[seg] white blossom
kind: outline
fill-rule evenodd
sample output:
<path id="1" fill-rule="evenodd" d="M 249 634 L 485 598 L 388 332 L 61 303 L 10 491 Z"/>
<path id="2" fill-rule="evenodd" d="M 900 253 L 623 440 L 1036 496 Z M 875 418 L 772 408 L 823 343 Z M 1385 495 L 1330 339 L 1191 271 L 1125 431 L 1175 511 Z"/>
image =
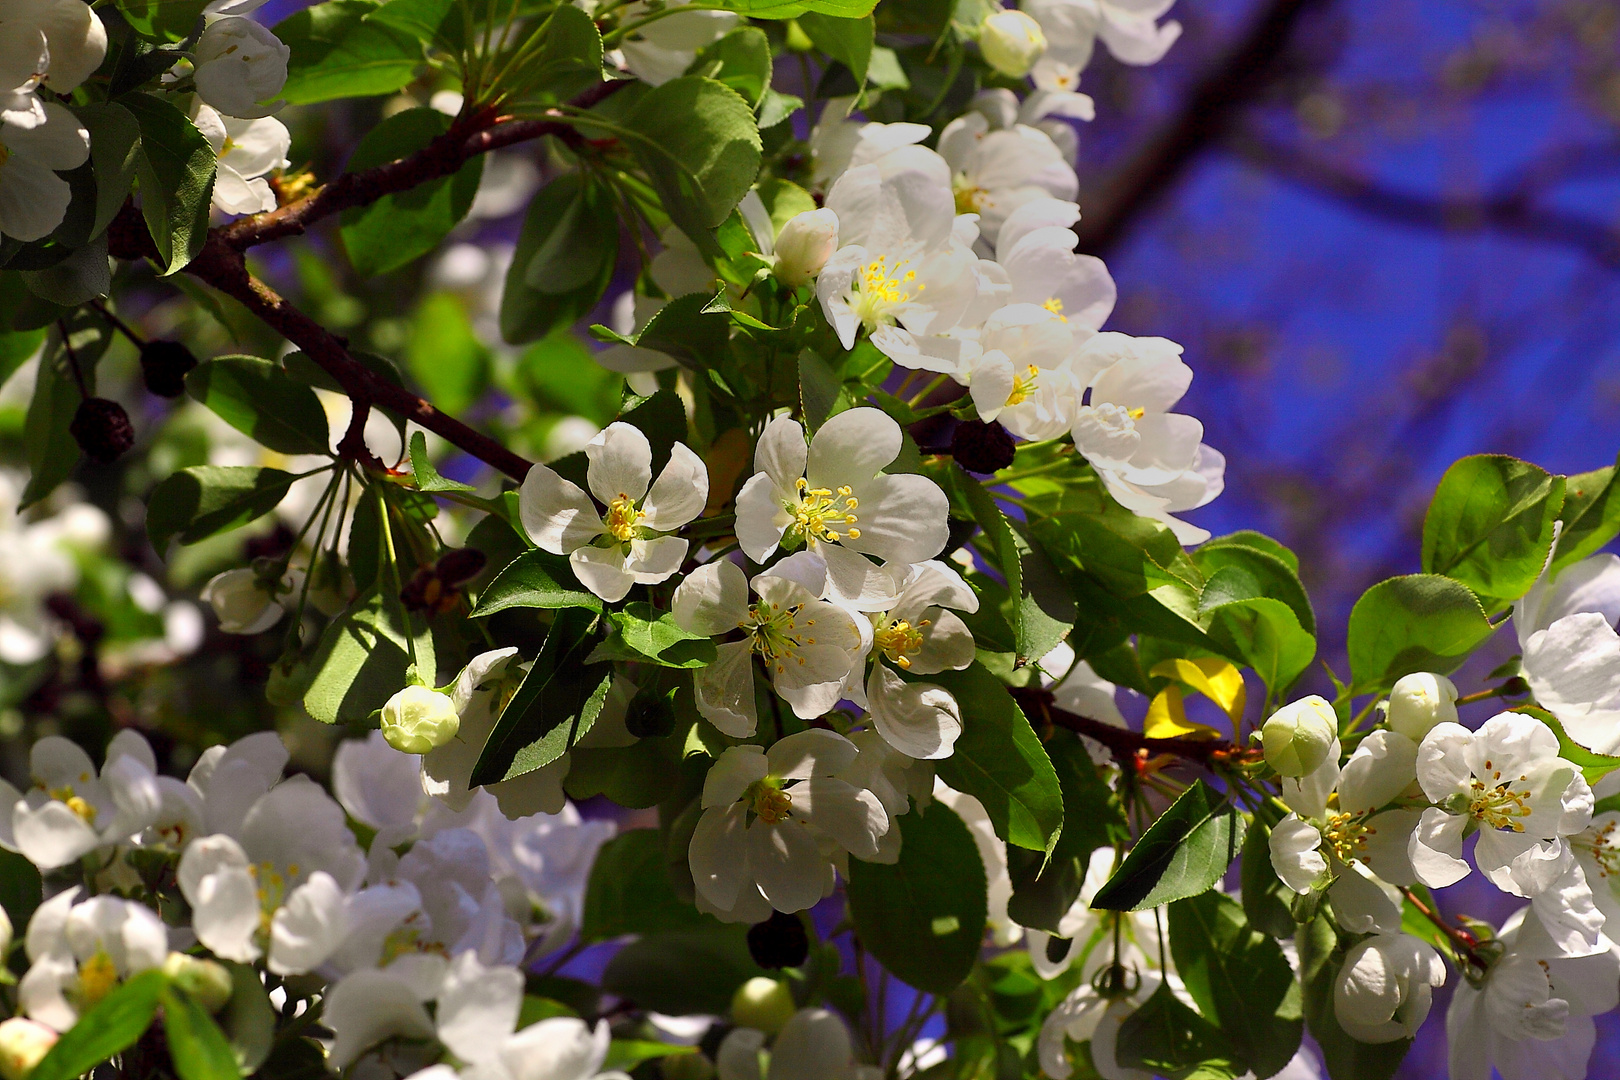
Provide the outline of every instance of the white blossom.
<path id="1" fill-rule="evenodd" d="M 694 61 L 697 52 L 718 40 L 736 26 L 739 17 L 733 12 L 700 9 L 678 13 L 658 19 L 638 28 L 620 47 L 624 67 L 642 81 L 654 86 L 660 85 L 684 74 Z M 621 25 L 639 21 L 651 11 L 646 4 L 637 1 L 620 10 Z M 690 0 L 672 0 L 668 8 L 684 7 Z"/>
<path id="2" fill-rule="evenodd" d="M 30 750 L 29 771 L 33 785 L 25 795 L 0 779 L 0 846 L 20 853 L 44 871 L 65 866 L 98 850 L 132 838 L 157 822 L 162 802 L 152 751 L 140 734 L 126 730 L 111 740 L 99 774 L 86 753 L 70 740 L 54 735 L 39 739 Z"/>
<path id="3" fill-rule="evenodd" d="M 1071 163 L 1046 131 L 1023 124 L 991 131 L 990 122 L 982 112 L 971 111 L 948 124 L 940 136 L 939 153 L 950 167 L 955 208 L 958 213 L 978 214 L 982 235 L 993 246 L 1005 218 L 1025 203 L 1039 199 L 1074 200 L 1079 184 Z"/>
<path id="4" fill-rule="evenodd" d="M 1334 987 L 1334 1014 L 1346 1033 L 1362 1043 L 1384 1043 L 1414 1036 L 1426 1017 L 1432 1004 L 1432 988 L 1445 984 L 1446 970 L 1438 952 L 1425 942 L 1405 933 L 1377 933 L 1355 945 L 1346 953 Z"/>
<path id="5" fill-rule="evenodd" d="M 227 16 L 210 21 L 194 47 L 194 80 L 198 97 L 227 117 L 252 118 L 267 116 L 280 107 L 280 102 L 271 102 L 286 84 L 291 49 L 270 31 L 251 19 L 238 16 Z"/>
<path id="6" fill-rule="evenodd" d="M 68 182 L 56 174 L 82 166 L 89 158 L 89 132 L 69 110 L 55 102 L 42 102 L 31 92 L 21 95 L 28 108 L 19 110 L 14 106 L 6 108 L 0 127 L 0 233 L 19 241 L 35 241 L 47 236 L 63 221 L 72 196 Z M 80 0 L 63 0 L 77 7 L 88 10 Z"/>
<path id="7" fill-rule="evenodd" d="M 31 89 L 41 84 L 57 94 L 68 95 L 96 71 L 106 54 L 108 41 L 106 31 L 97 13 L 82 0 L 9 0 L 0 14 L 0 86 Z"/>
<path id="8" fill-rule="evenodd" d="M 275 193 L 264 177 L 272 171 L 287 167 L 291 140 L 290 132 L 282 122 L 272 117 L 247 120 L 223 116 L 210 106 L 198 102 L 193 120 L 219 158 L 212 195 L 213 208 L 228 214 L 252 214 L 274 210 L 278 205 Z"/>
<path id="9" fill-rule="evenodd" d="M 25 945 L 31 965 L 16 989 L 21 1010 L 33 1019 L 63 1032 L 74 1026 L 81 1012 L 98 1003 L 129 977 L 162 965 L 168 951 L 168 931 L 161 919 L 144 905 L 111 896 L 84 897 L 78 886 L 54 896 L 35 910 L 29 924 Z"/>
<path id="10" fill-rule="evenodd" d="M 1158 62 L 1181 35 L 1181 25 L 1173 21 L 1160 24 L 1156 21 L 1172 7 L 1175 0 L 1026 0 L 1024 8 L 1041 26 L 1048 43 L 1047 51 L 1034 67 L 1033 76 L 1036 87 L 1072 91 L 1091 58 L 1096 41 L 1100 38 L 1115 58 L 1126 64 L 1146 65 Z"/>

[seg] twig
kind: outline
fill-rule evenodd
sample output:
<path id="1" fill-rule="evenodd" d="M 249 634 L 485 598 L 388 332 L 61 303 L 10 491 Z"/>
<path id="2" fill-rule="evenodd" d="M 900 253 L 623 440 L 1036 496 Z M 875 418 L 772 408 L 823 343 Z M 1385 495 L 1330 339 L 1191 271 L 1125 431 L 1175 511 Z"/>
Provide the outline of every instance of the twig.
<path id="1" fill-rule="evenodd" d="M 1092 718 L 1079 715 L 1057 707 L 1052 691 L 1034 687 L 1013 687 L 1008 690 L 1028 717 L 1034 721 L 1067 729 L 1101 743 L 1123 761 L 1133 759 L 1140 753 L 1173 755 L 1206 764 L 1254 761 L 1261 757 L 1261 751 L 1224 740 L 1199 740 L 1184 738 L 1154 738 Z"/>

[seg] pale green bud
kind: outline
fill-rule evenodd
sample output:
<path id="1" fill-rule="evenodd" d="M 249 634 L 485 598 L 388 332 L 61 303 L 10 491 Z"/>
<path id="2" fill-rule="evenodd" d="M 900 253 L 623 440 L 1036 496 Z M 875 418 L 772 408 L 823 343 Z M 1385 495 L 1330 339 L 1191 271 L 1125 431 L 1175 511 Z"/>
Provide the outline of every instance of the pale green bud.
<path id="1" fill-rule="evenodd" d="M 836 212 L 823 208 L 798 214 L 784 224 L 775 242 L 775 275 L 787 285 L 796 287 L 806 284 L 818 275 L 837 248 L 839 224 Z"/>
<path id="2" fill-rule="evenodd" d="M 0 1080 L 25 1080 L 58 1040 L 58 1034 L 49 1027 L 32 1020 L 20 1017 L 13 1017 L 0 1023 Z"/>
<path id="3" fill-rule="evenodd" d="M 1396 682 L 1390 693 L 1386 720 L 1388 728 L 1418 743 L 1437 725 L 1444 722 L 1457 722 L 1458 718 L 1455 702 L 1459 693 L 1450 679 L 1439 674 L 1420 672 L 1407 675 Z"/>
<path id="4" fill-rule="evenodd" d="M 1013 78 L 1023 78 L 1047 49 L 1047 41 L 1039 23 L 1026 13 L 1016 10 L 1004 10 L 991 15 L 981 24 L 978 40 L 983 57 L 996 71 Z"/>
<path id="5" fill-rule="evenodd" d="M 232 977 L 228 969 L 216 961 L 172 951 L 165 960 L 163 970 L 171 981 L 210 1013 L 217 1013 L 231 998 L 233 991 Z"/>
<path id="6" fill-rule="evenodd" d="M 735 992 L 732 1003 L 732 1019 L 737 1026 L 754 1028 L 771 1035 L 776 1035 L 795 1013 L 796 1006 L 790 991 L 785 983 L 766 977 L 754 977 L 745 982 Z"/>
<path id="7" fill-rule="evenodd" d="M 703 1053 L 685 1053 L 683 1054 L 671 1054 L 661 1059 L 660 1066 L 663 1080 L 713 1080 L 716 1074 L 715 1067 Z"/>
<path id="8" fill-rule="evenodd" d="M 0 963 L 8 955 L 13 938 L 14 930 L 13 925 L 4 908 L 0 906 Z"/>
<path id="9" fill-rule="evenodd" d="M 381 729 L 389 745 L 403 752 L 415 754 L 425 754 L 450 742 L 459 731 L 460 717 L 450 696 L 427 687 L 415 685 L 400 690 L 383 706 Z"/>
<path id="10" fill-rule="evenodd" d="M 1312 695 L 1289 704 L 1275 712 L 1265 723 L 1261 732 L 1265 760 L 1281 776 L 1302 777 L 1314 772 L 1327 759 L 1337 735 L 1337 718 L 1330 703 L 1319 696 Z"/>

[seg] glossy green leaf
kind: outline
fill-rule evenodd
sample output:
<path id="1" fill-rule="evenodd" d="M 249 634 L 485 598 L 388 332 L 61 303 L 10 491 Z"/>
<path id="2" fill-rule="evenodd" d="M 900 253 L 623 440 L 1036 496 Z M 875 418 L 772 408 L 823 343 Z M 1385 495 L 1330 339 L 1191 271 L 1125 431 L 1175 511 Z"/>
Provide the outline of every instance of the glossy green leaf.
<path id="1" fill-rule="evenodd" d="M 232 426 L 271 450 L 286 454 L 329 454 L 330 426 L 325 412 L 313 390 L 291 376 L 275 362 L 252 356 L 225 356 L 203 361 L 186 376 L 186 392 Z"/>
<path id="2" fill-rule="evenodd" d="M 99 236 L 122 208 L 138 175 L 141 162 L 141 127 L 134 114 L 116 102 L 100 102 L 77 107 L 73 110 L 90 134 L 91 139 L 90 152 L 96 178 L 97 194 L 95 215 L 90 235 Z"/>
<path id="3" fill-rule="evenodd" d="M 1556 570 L 1595 553 L 1620 533 L 1620 486 L 1615 483 L 1616 466 L 1607 466 L 1590 472 L 1571 475 L 1565 479 L 1565 500 L 1561 513 L 1563 523 L 1551 569 Z"/>
<path id="4" fill-rule="evenodd" d="M 1242 815 L 1203 780 L 1195 781 L 1138 839 L 1115 874 L 1091 901 L 1094 908 L 1125 911 L 1143 910 L 1202 893 L 1218 883 L 1243 846 L 1245 825 Z"/>
<path id="5" fill-rule="evenodd" d="M 759 27 L 743 25 L 700 51 L 687 73 L 709 78 L 733 89 L 752 107 L 757 109 L 770 85 L 773 67 L 770 42 Z"/>
<path id="6" fill-rule="evenodd" d="M 1152 995 L 1124 1020 L 1116 1036 L 1115 1058 L 1119 1065 L 1128 1069 L 1140 1069 L 1171 1080 L 1233 1080 L 1248 1071 L 1224 1032 L 1180 1000 L 1167 985 L 1162 984 Z"/>
<path id="7" fill-rule="evenodd" d="M 570 584 L 561 584 L 556 580 L 566 567 L 566 559 L 532 548 L 523 553 L 501 570 L 497 575 L 480 593 L 471 617 L 481 617 L 510 608 L 533 608 L 550 609 L 572 607 L 601 611 L 601 600 L 593 594 L 579 588 L 570 574 L 564 577 Z"/>
<path id="8" fill-rule="evenodd" d="M 1004 577 L 1010 597 L 1015 597 L 1009 619 L 1015 636 L 1017 657 L 1022 662 L 1042 657 L 1066 637 L 1076 618 L 1075 600 L 1045 554 L 1008 521 L 986 489 L 958 466 L 953 470 L 953 478 L 995 550 L 997 565 Z"/>
<path id="9" fill-rule="evenodd" d="M 470 209 L 482 176 L 483 156 L 475 156 L 451 176 L 433 179 L 402 192 L 388 194 L 366 206 L 343 211 L 340 233 L 351 263 L 361 276 L 371 276 L 402 267 L 436 248 Z M 450 129 L 451 119 L 431 108 L 423 107 L 396 113 L 368 131 L 348 161 L 350 172 L 382 165 L 422 149 Z"/>
<path id="10" fill-rule="evenodd" d="M 1316 653 L 1316 639 L 1300 626 L 1295 611 L 1282 601 L 1266 597 L 1234 598 L 1223 589 L 1232 570 L 1224 567 L 1211 578 L 1200 601 L 1200 613 L 1210 618 L 1209 637 L 1226 656 L 1252 668 L 1276 695 L 1286 691 L 1310 665 Z M 1217 600 L 1213 606 L 1205 606 L 1204 600 Z"/>
<path id="11" fill-rule="evenodd" d="M 162 995 L 166 1041 L 178 1080 L 237 1080 L 241 1075 L 235 1054 L 225 1036 L 211 1015 L 188 995 L 174 987 L 169 987 Z"/>
<path id="12" fill-rule="evenodd" d="M 211 145 L 188 117 L 168 101 L 142 92 L 123 96 L 118 103 L 133 116 L 140 129 L 139 155 L 136 164 L 143 215 L 167 275 L 182 269 L 200 251 L 206 238 L 217 159 Z"/>
<path id="13" fill-rule="evenodd" d="M 25 509 L 47 496 L 74 471 L 81 456 L 78 445 L 68 428 L 83 397 L 66 368 L 66 358 L 59 348 L 49 349 L 40 362 L 33 393 L 25 416 L 24 439 L 30 475 L 18 509 Z"/>
<path id="14" fill-rule="evenodd" d="M 436 672 L 432 638 L 420 614 L 411 620 L 409 632 L 401 623 L 401 604 L 386 586 L 357 599 L 345 612 L 331 622 L 323 632 L 311 667 L 314 673 L 302 700 L 309 715 L 324 723 L 367 721 L 393 694 L 407 684 L 407 672 L 412 663 L 411 640 L 419 672 Z"/>
<path id="15" fill-rule="evenodd" d="M 709 310 L 711 297 L 703 292 L 675 298 L 659 310 L 636 337 L 636 346 L 666 353 L 688 367 L 699 370 L 713 367 L 726 351 L 730 330 L 729 320 L 724 312 Z"/>
<path id="16" fill-rule="evenodd" d="M 1517 458 L 1501 455 L 1476 455 L 1459 459 L 1445 472 L 1427 510 L 1422 533 L 1421 566 L 1426 573 L 1446 575 L 1464 583 L 1482 598 L 1493 598 L 1502 603 L 1518 599 L 1533 585 L 1547 559 L 1555 537 L 1555 526 L 1565 498 L 1565 480 Z"/>
<path id="17" fill-rule="evenodd" d="M 916 808 L 892 821 L 902 831 L 899 861 L 890 865 L 850 860 L 847 889 L 849 910 L 859 940 L 892 974 L 914 988 L 938 995 L 950 992 L 968 976 L 977 958 L 987 919 L 986 880 L 972 835 L 957 815 L 937 801 L 925 811 Z"/>
<path id="18" fill-rule="evenodd" d="M 252 966 L 239 963 L 226 963 L 232 978 L 232 997 L 217 1016 L 242 1075 L 250 1075 L 258 1070 L 268 1057 L 275 1042 L 277 1015 L 268 997 L 264 982 Z"/>
<path id="19" fill-rule="evenodd" d="M 425 433 L 419 431 L 413 433 L 409 446 L 409 458 L 417 490 L 427 492 L 457 491 L 462 492 L 475 490 L 473 486 L 442 477 L 427 454 Z"/>
<path id="20" fill-rule="evenodd" d="M 553 9 L 539 49 L 508 75 L 513 92 L 536 102 L 551 102 L 574 98 L 602 81 L 603 46 L 600 33 L 593 19 L 583 10 L 568 4 L 561 4 Z"/>
<path id="21" fill-rule="evenodd" d="M 1176 970 L 1201 1013 L 1219 1026 L 1240 1057 L 1261 1080 L 1282 1070 L 1297 1052 L 1304 1029 L 1300 987 L 1286 957 L 1276 941 L 1248 923 L 1242 904 L 1214 890 L 1170 904 L 1168 911 L 1168 935 Z"/>
<path id="22" fill-rule="evenodd" d="M 643 738 L 626 747 L 574 747 L 570 750 L 571 764 L 563 785 L 565 792 L 576 801 L 603 796 L 620 806 L 631 809 L 645 809 L 658 805 L 674 791 L 677 779 L 680 747 L 673 738 Z"/>
<path id="23" fill-rule="evenodd" d="M 746 927 L 729 925 L 720 927 L 648 934 L 620 949 L 608 963 L 602 977 L 602 988 L 647 1009 L 675 1015 L 728 1013 L 735 990 L 747 979 L 767 974 L 752 961 L 746 942 Z"/>
<path id="24" fill-rule="evenodd" d="M 365 22 L 386 27 L 423 42 L 433 44 L 448 50 L 456 48 L 466 39 L 463 32 L 465 22 L 456 0 L 387 0 L 363 16 Z"/>
<path id="25" fill-rule="evenodd" d="M 875 42 L 875 19 L 870 15 L 860 18 L 841 17 L 810 11 L 798 19 L 799 24 L 819 50 L 848 67 L 858 87 L 865 84 Z"/>
<path id="26" fill-rule="evenodd" d="M 1354 605 L 1348 623 L 1348 650 L 1354 690 L 1359 693 L 1385 691 L 1403 675 L 1424 670 L 1449 675 L 1491 635 L 1493 629 L 1474 594 L 1464 584 L 1438 575 L 1410 575 L 1388 579 L 1369 588 Z"/>
<path id="27" fill-rule="evenodd" d="M 625 831 L 604 845 L 595 858 L 586 890 L 580 932 L 582 941 L 599 941 L 630 934 L 650 934 L 716 925 L 715 920 L 675 896 L 664 870 L 662 841 L 656 829 L 634 829 Z"/>
<path id="28" fill-rule="evenodd" d="M 668 667 L 690 668 L 706 666 L 715 660 L 715 647 L 712 639 L 705 635 L 692 633 L 680 627 L 669 612 L 661 612 L 638 600 L 607 614 L 617 631 L 609 644 L 621 645 L 624 649 L 615 651 L 622 658 L 654 663 Z"/>
<path id="29" fill-rule="evenodd" d="M 948 671 L 928 676 L 926 680 L 942 686 L 954 695 L 965 723 L 952 755 L 936 763 L 939 776 L 952 787 L 976 797 L 983 804 L 999 838 L 1016 846 L 1046 853 L 1063 827 L 1063 795 L 1056 771 L 1025 716 L 1002 683 L 978 662 L 963 671 Z"/>
<path id="30" fill-rule="evenodd" d="M 611 193 L 582 173 L 570 171 L 543 187 L 530 204 L 505 281 L 499 314 L 502 338 L 514 344 L 536 340 L 584 315 L 599 301 L 612 278 L 618 247 L 618 218 Z M 553 289 L 587 265 L 591 272 L 578 285 L 563 291 L 549 291 L 531 283 L 531 279 Z"/>
<path id="31" fill-rule="evenodd" d="M 375 0 L 328 0 L 292 14 L 274 27 L 274 33 L 289 47 L 288 78 L 280 96 L 293 104 L 309 104 L 345 97 L 360 97 L 391 93 L 410 83 L 423 59 L 421 40 L 417 36 L 368 18 L 382 6 Z"/>
<path id="32" fill-rule="evenodd" d="M 160 970 L 148 970 L 129 979 L 84 1013 L 75 1025 L 65 1032 L 29 1075 L 29 1080 L 75 1080 L 135 1043 L 154 1019 L 168 981 Z"/>
<path id="33" fill-rule="evenodd" d="M 1293 552 L 1271 538 L 1252 532 L 1242 532 L 1212 539 L 1199 546 L 1191 555 L 1192 562 L 1207 580 L 1223 569 L 1232 574 L 1241 574 L 1247 581 L 1240 591 L 1247 597 L 1266 597 L 1283 602 L 1293 611 L 1299 626 L 1314 637 L 1316 630 L 1315 614 L 1307 593 L 1298 576 L 1298 561 Z"/>
<path id="34" fill-rule="evenodd" d="M 191 35 L 202 15 L 209 0 L 117 0 L 117 8 L 127 22 L 143 37 L 156 42 L 168 42 L 179 41 Z"/>
<path id="35" fill-rule="evenodd" d="M 195 466 L 173 473 L 158 484 L 147 501 L 146 531 L 153 548 L 163 556 L 171 539 L 178 538 L 182 544 L 192 544 L 213 535 L 237 528 L 273 510 L 283 499 L 297 475 L 276 469 L 247 466 Z"/>

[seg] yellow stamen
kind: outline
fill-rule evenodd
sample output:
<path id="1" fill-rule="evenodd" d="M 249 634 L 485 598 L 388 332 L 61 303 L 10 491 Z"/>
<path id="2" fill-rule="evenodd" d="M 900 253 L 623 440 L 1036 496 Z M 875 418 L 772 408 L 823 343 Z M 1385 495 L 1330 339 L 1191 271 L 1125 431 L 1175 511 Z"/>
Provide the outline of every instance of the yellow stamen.
<path id="1" fill-rule="evenodd" d="M 922 630 L 931 624 L 929 620 L 921 620 L 914 626 L 907 620 L 885 621 L 874 630 L 874 644 L 889 660 L 904 669 L 909 669 L 912 663 L 911 655 L 920 651 L 923 643 Z"/>
<path id="2" fill-rule="evenodd" d="M 634 539 L 638 533 L 639 523 L 645 516 L 645 512 L 637 508 L 634 500 L 624 493 L 620 493 L 609 505 L 604 522 L 605 529 L 615 540 L 622 543 Z"/>
<path id="3" fill-rule="evenodd" d="M 1060 298 L 1053 296 L 1044 301 L 1041 306 L 1052 313 L 1057 314 L 1062 322 L 1067 323 L 1069 319 L 1063 314 L 1064 306 Z"/>
<path id="4" fill-rule="evenodd" d="M 80 965 L 77 990 L 81 1007 L 88 1008 L 100 1002 L 111 992 L 118 982 L 118 974 L 114 962 L 105 950 L 99 950 Z"/>
<path id="5" fill-rule="evenodd" d="M 1023 376 L 1014 378 L 1013 387 L 1005 403 L 1006 407 L 1012 407 L 1020 404 L 1027 400 L 1035 391 L 1039 369 L 1034 365 L 1027 365 Z"/>
<path id="6" fill-rule="evenodd" d="M 1515 790 L 1506 782 L 1489 787 L 1485 782 L 1475 779 L 1471 781 L 1472 792 L 1469 801 L 1469 814 L 1490 828 L 1518 832 L 1524 832 L 1524 824 L 1517 819 L 1527 817 L 1532 813 L 1527 792 Z M 1527 778 L 1521 775 L 1518 782 L 1525 782 Z M 1493 779 L 1501 777 L 1499 771 Z"/>
<path id="7" fill-rule="evenodd" d="M 849 486 L 841 486 L 835 491 L 825 488 L 809 489 L 807 480 L 801 477 L 797 482 L 799 502 L 785 507 L 795 518 L 788 531 L 796 533 L 807 542 L 817 540 L 834 543 L 846 538 L 857 539 L 860 535 L 859 530 L 851 527 L 857 524 L 858 518 L 854 512 L 860 504 Z"/>
<path id="8" fill-rule="evenodd" d="M 751 803 L 751 808 L 760 820 L 773 825 L 789 816 L 792 804 L 792 798 L 790 794 L 778 787 L 768 779 L 754 782 L 743 796 Z"/>

